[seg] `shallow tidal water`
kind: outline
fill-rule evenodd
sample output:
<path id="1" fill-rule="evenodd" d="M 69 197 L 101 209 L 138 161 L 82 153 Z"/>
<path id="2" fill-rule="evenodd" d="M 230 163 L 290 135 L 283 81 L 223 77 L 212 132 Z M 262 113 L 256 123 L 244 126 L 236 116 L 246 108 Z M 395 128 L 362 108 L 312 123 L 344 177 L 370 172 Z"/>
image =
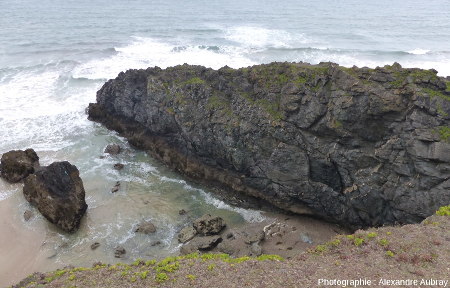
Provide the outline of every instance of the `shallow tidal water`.
<path id="1" fill-rule="evenodd" d="M 363 2 L 354 0 L 328 1 L 212 1 L 196 0 L 183 2 L 171 0 L 143 1 L 70 0 L 64 1 L 3 0 L 0 4 L 0 155 L 12 149 L 34 148 L 44 164 L 66 160 L 77 166 L 84 183 L 89 208 L 78 232 L 71 235 L 59 232 L 24 200 L 21 184 L 8 184 L 0 179 L 0 230 L 0 248 L 3 255 L 0 260 L 0 286 L 7 285 L 36 270 L 50 270 L 70 264 L 88 266 L 97 261 L 115 263 L 114 248 L 120 245 L 127 250 L 126 258 L 119 261 L 131 261 L 139 257 L 163 257 L 179 250 L 176 233 L 195 218 L 205 213 L 220 215 L 231 225 L 262 221 L 267 217 L 262 212 L 230 206 L 214 197 L 208 189 L 189 182 L 143 152 L 130 147 L 123 138 L 96 123 L 88 121 L 85 110 L 89 102 L 95 102 L 95 94 L 104 82 L 126 69 L 156 66 L 163 68 L 185 63 L 202 65 L 216 69 L 227 65 L 234 68 L 275 61 L 302 61 L 314 64 L 324 61 L 330 61 L 346 66 L 382 66 L 396 61 L 405 67 L 435 68 L 441 76 L 450 76 L 450 11 L 447 0 L 419 1 L 382 1 Z M 151 220 L 158 229 L 154 235 L 142 235 L 132 232 L 141 220 Z M 106 155 L 102 152 L 108 143 L 120 143 L 126 150 L 117 156 Z M 24 220 L 23 213 L 29 209 L 35 214 L 28 222 Z M 118 193 L 110 193 L 117 180 L 122 184 Z M 121 172 L 112 168 L 116 162 L 126 166 Z M 102 243 L 94 252 L 89 247 L 94 242 Z M 179 215 L 180 208 L 188 211 L 188 215 Z"/>

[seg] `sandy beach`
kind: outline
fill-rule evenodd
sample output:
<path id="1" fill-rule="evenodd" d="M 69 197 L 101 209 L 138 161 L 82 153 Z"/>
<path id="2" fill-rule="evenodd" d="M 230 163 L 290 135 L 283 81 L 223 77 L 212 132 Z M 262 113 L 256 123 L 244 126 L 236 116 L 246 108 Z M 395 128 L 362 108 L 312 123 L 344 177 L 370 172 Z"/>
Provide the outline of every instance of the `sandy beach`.
<path id="1" fill-rule="evenodd" d="M 37 269 L 38 271 L 42 258 L 46 256 L 42 253 L 41 248 L 45 240 L 45 234 L 39 229 L 34 229 L 26 228 L 22 219 L 18 219 L 17 197 L 15 195 L 0 202 L 0 272 L 0 287 L 5 287 L 13 284 Z"/>

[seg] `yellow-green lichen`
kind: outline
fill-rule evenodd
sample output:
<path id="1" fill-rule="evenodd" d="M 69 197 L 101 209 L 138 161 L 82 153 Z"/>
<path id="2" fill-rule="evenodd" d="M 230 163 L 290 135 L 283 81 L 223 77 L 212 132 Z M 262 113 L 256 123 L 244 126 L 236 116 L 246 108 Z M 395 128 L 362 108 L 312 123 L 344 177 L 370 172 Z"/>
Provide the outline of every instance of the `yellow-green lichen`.
<path id="1" fill-rule="evenodd" d="M 284 259 L 284 258 L 278 255 L 263 254 L 263 255 L 257 257 L 256 259 L 259 261 L 264 261 L 268 260 L 273 261 L 283 261 Z"/>
<path id="2" fill-rule="evenodd" d="M 389 241 L 388 240 L 383 238 L 384 239 L 380 239 L 378 242 L 378 244 L 384 247 L 388 245 L 389 243 Z"/>
<path id="3" fill-rule="evenodd" d="M 392 250 L 387 250 L 389 251 L 386 251 L 385 255 L 389 257 L 394 257 L 395 256 L 394 252 L 390 251 Z"/>
<path id="4" fill-rule="evenodd" d="M 450 205 L 446 206 L 443 206 L 439 208 L 440 209 L 436 211 L 436 214 L 440 216 L 450 216 Z"/>
<path id="5" fill-rule="evenodd" d="M 169 278 L 167 274 L 162 272 L 163 273 L 158 273 L 155 275 L 155 279 L 157 282 L 161 283 L 168 280 Z"/>

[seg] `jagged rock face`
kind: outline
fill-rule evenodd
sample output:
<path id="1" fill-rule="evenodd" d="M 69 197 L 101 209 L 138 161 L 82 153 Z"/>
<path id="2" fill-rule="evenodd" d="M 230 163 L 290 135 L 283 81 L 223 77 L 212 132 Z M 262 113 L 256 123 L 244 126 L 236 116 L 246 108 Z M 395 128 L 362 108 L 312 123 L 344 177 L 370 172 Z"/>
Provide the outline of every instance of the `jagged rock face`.
<path id="1" fill-rule="evenodd" d="M 303 63 L 274 63 L 235 70 L 227 67 L 218 70 L 186 65 L 164 69 L 130 70 L 107 82 L 97 94 L 97 102 L 89 107 L 90 118 L 120 132 L 133 144 L 149 151 L 157 158 L 188 176 L 266 200 L 281 208 L 298 213 L 317 215 L 354 228 L 384 224 L 417 222 L 431 214 L 440 206 L 450 204 L 450 86 L 448 81 L 436 76 L 435 70 L 404 69 L 398 64 L 381 68 L 345 68 L 332 63 L 322 63 L 315 66 Z"/>
<path id="2" fill-rule="evenodd" d="M 39 158 L 36 153 L 33 149 L 28 149 L 24 151 L 22 150 L 13 150 L 3 154 L 1 158 L 1 163 L 0 165 L 1 169 L 0 173 L 2 177 L 6 180 L 11 183 L 15 183 L 20 181 L 25 178 L 29 175 L 33 173 L 39 166 Z"/>
<path id="3" fill-rule="evenodd" d="M 80 224 L 81 219 L 87 209 L 87 205 L 85 201 L 85 191 L 77 168 L 66 161 L 62 162 L 55 162 L 48 166 L 40 168 L 36 173 L 29 176 L 24 180 L 24 185 L 23 192 L 27 201 L 36 206 L 42 215 L 52 223 L 67 232 L 73 232 L 77 230 Z"/>

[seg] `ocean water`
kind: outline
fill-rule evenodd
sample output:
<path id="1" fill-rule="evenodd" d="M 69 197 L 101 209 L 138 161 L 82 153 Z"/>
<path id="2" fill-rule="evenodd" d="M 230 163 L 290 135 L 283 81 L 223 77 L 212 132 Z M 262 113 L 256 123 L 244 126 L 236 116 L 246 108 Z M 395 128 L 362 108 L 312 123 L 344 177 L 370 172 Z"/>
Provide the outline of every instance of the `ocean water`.
<path id="1" fill-rule="evenodd" d="M 192 219 L 178 215 L 180 209 L 189 210 L 192 218 L 207 212 L 221 215 L 233 223 L 264 220 L 261 212 L 233 207 L 218 200 L 206 189 L 188 182 L 145 154 L 130 147 L 123 138 L 88 120 L 84 109 L 94 100 L 96 92 L 106 80 L 129 68 L 166 67 L 186 63 L 218 68 L 227 65 L 235 68 L 275 61 L 302 61 L 315 64 L 326 60 L 346 66 L 381 66 L 398 62 L 405 67 L 435 68 L 441 76 L 450 76 L 450 12 L 448 0 L 370 1 L 345 0 L 303 1 L 286 0 L 282 1 L 191 0 L 187 1 L 165 0 L 88 0 L 0 0 L 0 154 L 13 149 L 35 148 L 44 165 L 55 161 L 68 160 L 79 168 L 85 185 L 89 209 L 79 232 L 73 235 L 61 234 L 38 215 L 26 223 L 22 218 L 23 211 L 31 208 L 22 197 L 20 184 L 10 185 L 0 181 L 0 201 L 10 201 L 18 205 L 15 217 L 22 229 L 44 229 L 48 235 L 45 248 L 51 261 L 60 265 L 69 261 L 76 265 L 89 265 L 93 259 L 108 262 L 113 261 L 112 248 L 121 244 L 129 251 L 128 257 L 163 255 L 176 251 L 179 246 L 174 237 L 177 231 Z M 150 238 L 132 233 L 139 220 L 152 220 L 158 228 L 158 232 Z M 123 145 L 127 151 L 117 156 L 103 155 L 104 146 L 111 142 Z M 92 258 L 85 256 L 93 240 L 104 243 Z M 115 162 L 124 163 L 126 168 L 120 172 L 111 168 Z M 110 192 L 116 181 L 121 181 L 121 190 L 114 194 Z M 162 243 L 152 247 L 157 240 Z"/>

